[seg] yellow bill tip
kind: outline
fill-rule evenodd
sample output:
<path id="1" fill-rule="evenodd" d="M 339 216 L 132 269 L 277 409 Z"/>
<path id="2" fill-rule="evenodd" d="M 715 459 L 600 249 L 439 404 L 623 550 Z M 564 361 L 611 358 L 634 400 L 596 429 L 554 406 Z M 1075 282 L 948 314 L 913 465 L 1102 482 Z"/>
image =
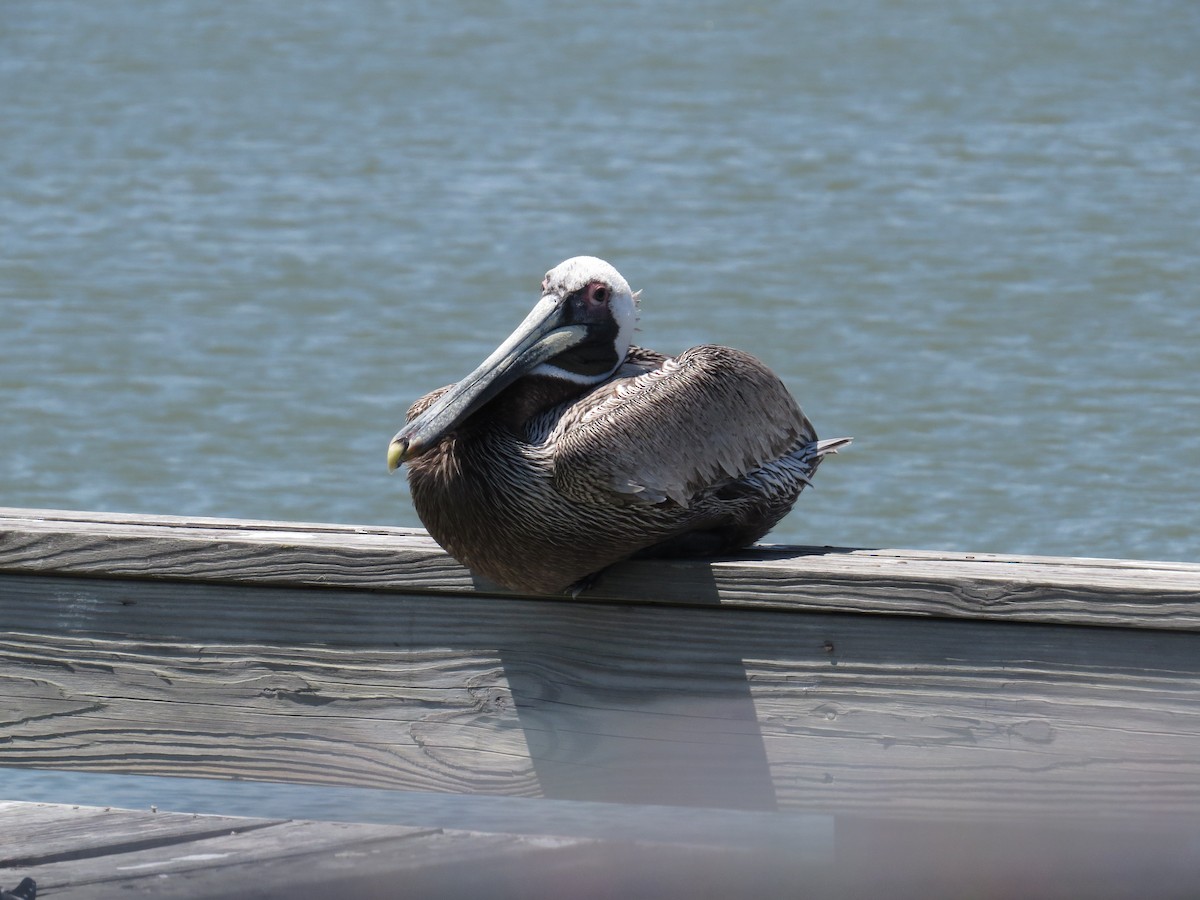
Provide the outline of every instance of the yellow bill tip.
<path id="1" fill-rule="evenodd" d="M 387 456 L 388 472 L 394 472 L 405 460 L 408 448 L 408 442 L 404 440 L 393 440 L 389 446 Z"/>

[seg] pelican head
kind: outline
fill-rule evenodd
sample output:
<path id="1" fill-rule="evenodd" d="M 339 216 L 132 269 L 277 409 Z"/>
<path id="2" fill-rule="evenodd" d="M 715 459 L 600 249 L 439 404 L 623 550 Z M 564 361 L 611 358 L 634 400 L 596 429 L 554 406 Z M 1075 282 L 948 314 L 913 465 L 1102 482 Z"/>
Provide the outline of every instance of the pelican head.
<path id="1" fill-rule="evenodd" d="M 584 387 L 605 381 L 620 367 L 628 351 L 637 322 L 637 301 L 627 282 L 612 265 L 596 257 L 580 256 L 564 261 L 545 273 L 540 299 L 515 331 L 480 365 L 404 426 L 391 440 L 388 451 L 389 471 L 424 452 L 452 429 L 523 375 L 536 374 L 562 379 Z"/>

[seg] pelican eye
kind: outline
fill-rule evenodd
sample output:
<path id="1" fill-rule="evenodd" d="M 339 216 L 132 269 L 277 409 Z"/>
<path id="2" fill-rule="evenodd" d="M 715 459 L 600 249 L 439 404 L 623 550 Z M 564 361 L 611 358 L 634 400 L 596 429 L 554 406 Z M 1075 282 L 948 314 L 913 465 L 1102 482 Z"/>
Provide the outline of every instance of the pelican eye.
<path id="1" fill-rule="evenodd" d="M 610 299 L 611 291 L 606 285 L 600 284 L 593 284 L 589 286 L 588 296 L 591 301 L 597 303 L 606 303 Z"/>

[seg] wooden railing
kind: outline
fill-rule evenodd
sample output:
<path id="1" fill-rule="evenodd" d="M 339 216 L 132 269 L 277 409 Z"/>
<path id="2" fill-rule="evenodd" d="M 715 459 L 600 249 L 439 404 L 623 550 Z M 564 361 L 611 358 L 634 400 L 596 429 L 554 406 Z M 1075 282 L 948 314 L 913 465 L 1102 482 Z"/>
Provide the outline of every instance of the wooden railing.
<path id="1" fill-rule="evenodd" d="M 645 561 L 616 566 L 581 597 L 520 597 L 476 580 L 421 532 L 397 529 L 8 509 L 0 512 L 0 766 L 240 779 L 573 800 L 899 816 L 930 821 L 985 815 L 993 819 L 1192 815 L 1200 799 L 1200 564 L 771 546 L 715 562 Z"/>

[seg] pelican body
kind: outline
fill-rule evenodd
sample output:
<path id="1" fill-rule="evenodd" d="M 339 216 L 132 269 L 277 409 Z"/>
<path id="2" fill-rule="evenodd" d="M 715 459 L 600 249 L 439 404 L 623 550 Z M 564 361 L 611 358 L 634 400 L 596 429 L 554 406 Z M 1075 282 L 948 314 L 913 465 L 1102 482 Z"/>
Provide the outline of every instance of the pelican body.
<path id="1" fill-rule="evenodd" d="M 637 297 L 614 267 L 595 257 L 573 257 L 547 272 L 540 299 L 520 326 L 469 376 L 416 400 L 388 449 L 389 470 L 407 463 L 412 503 L 430 534 L 445 550 L 478 575 L 512 590 L 544 594 L 582 588 L 609 565 L 633 556 L 712 556 L 745 547 L 765 535 L 791 508 L 823 458 L 850 440 L 818 441 L 814 428 L 778 377 L 752 355 L 721 346 L 701 345 L 672 358 L 631 344 L 638 316 Z"/>

